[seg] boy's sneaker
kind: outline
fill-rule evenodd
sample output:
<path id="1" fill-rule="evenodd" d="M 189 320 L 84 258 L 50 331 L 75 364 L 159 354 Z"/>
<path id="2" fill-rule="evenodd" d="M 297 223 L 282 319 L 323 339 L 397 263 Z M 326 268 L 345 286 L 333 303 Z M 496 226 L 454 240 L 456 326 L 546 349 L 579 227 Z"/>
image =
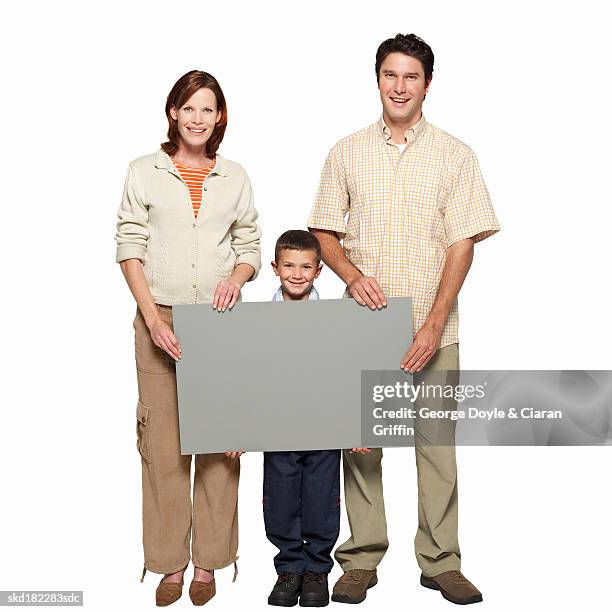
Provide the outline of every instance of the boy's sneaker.
<path id="1" fill-rule="evenodd" d="M 303 578 L 302 588 L 299 603 L 301 607 L 323 607 L 329 605 L 329 595 L 327 578 L 327 574 L 310 571 L 306 571 Z"/>
<path id="2" fill-rule="evenodd" d="M 291 607 L 297 604 L 302 585 L 302 576 L 298 574 L 290 572 L 282 572 L 279 576 L 268 598 L 268 604 L 278 606 Z"/>

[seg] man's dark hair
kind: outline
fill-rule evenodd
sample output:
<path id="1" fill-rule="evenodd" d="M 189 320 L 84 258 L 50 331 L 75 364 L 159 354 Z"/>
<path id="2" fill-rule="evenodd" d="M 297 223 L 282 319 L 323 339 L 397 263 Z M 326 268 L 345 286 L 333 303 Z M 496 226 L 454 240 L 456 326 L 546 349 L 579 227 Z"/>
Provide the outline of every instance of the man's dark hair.
<path id="1" fill-rule="evenodd" d="M 320 263 L 321 259 L 321 249 L 319 241 L 314 235 L 307 231 L 301 230 L 288 230 L 281 235 L 276 242 L 275 251 L 275 261 L 279 260 L 280 251 L 284 249 L 299 250 L 297 251 L 313 250 L 316 254 L 317 262 Z"/>
<path id="2" fill-rule="evenodd" d="M 410 34 L 406 35 L 398 33 L 394 38 L 390 38 L 382 42 L 377 50 L 376 57 L 375 67 L 377 82 L 379 82 L 380 72 L 381 65 L 389 54 L 396 52 L 405 54 L 420 61 L 423 67 L 426 84 L 431 78 L 433 73 L 434 61 L 434 55 L 430 46 L 419 37 L 414 34 Z"/>

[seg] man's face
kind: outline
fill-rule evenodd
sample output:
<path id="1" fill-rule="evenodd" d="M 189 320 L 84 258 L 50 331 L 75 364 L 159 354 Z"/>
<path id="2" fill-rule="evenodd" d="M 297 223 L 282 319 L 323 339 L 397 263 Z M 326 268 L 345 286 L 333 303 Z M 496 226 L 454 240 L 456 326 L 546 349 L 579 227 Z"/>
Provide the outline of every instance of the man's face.
<path id="1" fill-rule="evenodd" d="M 415 123 L 419 120 L 424 97 L 428 90 L 429 84 L 425 82 L 424 72 L 422 63 L 417 59 L 402 53 L 394 52 L 387 56 L 380 67 L 379 80 L 379 91 L 383 108 L 383 112 L 386 120 L 400 124 Z"/>
<path id="2" fill-rule="evenodd" d="M 279 277 L 281 285 L 286 295 L 293 300 L 298 300 L 307 299 L 314 281 L 319 275 L 323 266 L 317 262 L 316 252 L 312 250 L 303 250 L 283 249 L 280 251 L 278 261 L 272 262 L 272 266 L 276 275 Z"/>

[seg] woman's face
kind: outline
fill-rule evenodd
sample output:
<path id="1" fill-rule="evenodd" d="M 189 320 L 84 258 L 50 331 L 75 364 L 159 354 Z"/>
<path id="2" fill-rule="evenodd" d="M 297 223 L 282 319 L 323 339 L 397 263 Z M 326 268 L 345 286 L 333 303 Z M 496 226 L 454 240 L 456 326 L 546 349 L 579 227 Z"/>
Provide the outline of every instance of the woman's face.
<path id="1" fill-rule="evenodd" d="M 200 88 L 179 108 L 172 106 L 170 112 L 173 119 L 177 121 L 180 138 L 183 143 L 190 147 L 203 147 L 212 134 L 216 124 L 220 119 L 221 114 L 217 107 L 215 95 L 210 89 Z"/>

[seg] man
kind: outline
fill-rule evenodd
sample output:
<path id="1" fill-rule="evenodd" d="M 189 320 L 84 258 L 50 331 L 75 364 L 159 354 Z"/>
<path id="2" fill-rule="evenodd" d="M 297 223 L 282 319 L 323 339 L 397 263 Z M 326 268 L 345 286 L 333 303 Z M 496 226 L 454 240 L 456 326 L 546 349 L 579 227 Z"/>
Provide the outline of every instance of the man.
<path id="1" fill-rule="evenodd" d="M 383 115 L 376 123 L 338 142 L 332 149 L 323 168 L 320 185 L 308 224 L 321 243 L 323 260 L 347 285 L 346 295 L 373 309 L 386 306 L 386 296 L 411 296 L 413 304 L 413 339 L 399 365 L 409 373 L 459 369 L 457 296 L 471 264 L 474 244 L 500 230 L 474 154 L 467 145 L 427 122 L 420 111 L 432 79 L 434 57 L 431 48 L 416 35 L 399 35 L 382 43 L 377 51 L 375 68 Z M 415 421 L 415 448 L 418 476 L 419 522 L 414 549 L 422 572 L 421 585 L 440 591 L 446 599 L 459 604 L 482 602 L 482 595 L 460 572 L 460 554 L 457 536 L 457 479 L 453 422 L 443 424 L 452 444 L 435 446 L 436 435 L 429 424 Z M 382 449 L 354 449 L 343 453 L 346 505 L 352 536 L 337 549 L 335 556 L 345 572 L 334 587 L 332 600 L 351 604 L 365 600 L 367 589 L 377 583 L 376 569 L 388 546 L 382 486 Z M 446 410 L 450 400 L 439 400 Z"/>

